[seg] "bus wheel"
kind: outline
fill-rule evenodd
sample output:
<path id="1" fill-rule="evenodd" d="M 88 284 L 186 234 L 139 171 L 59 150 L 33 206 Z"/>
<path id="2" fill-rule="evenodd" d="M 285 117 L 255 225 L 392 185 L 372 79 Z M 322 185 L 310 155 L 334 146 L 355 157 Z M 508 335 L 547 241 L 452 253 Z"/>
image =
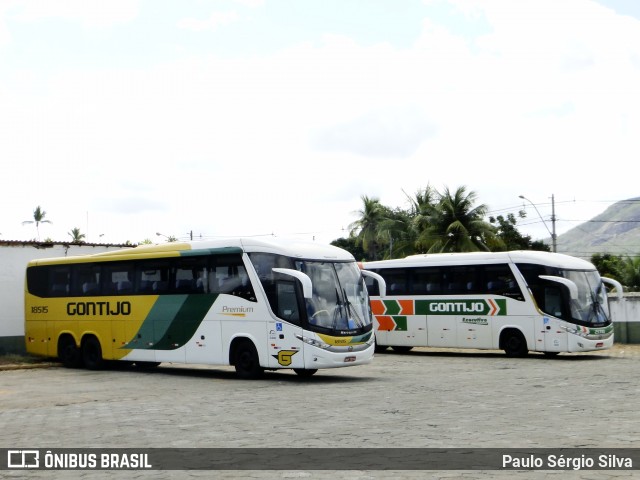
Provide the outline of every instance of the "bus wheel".
<path id="1" fill-rule="evenodd" d="M 391 347 L 395 352 L 400 353 L 406 353 L 412 350 L 413 347 L 409 346 L 393 346 Z"/>
<path id="2" fill-rule="evenodd" d="M 102 352 L 100 344 L 96 337 L 90 336 L 82 342 L 82 356 L 86 367 L 91 370 L 96 370 L 101 369 L 104 365 L 104 361 L 102 357 Z"/>
<path id="3" fill-rule="evenodd" d="M 153 370 L 160 365 L 160 362 L 148 361 L 135 361 L 134 364 L 138 369 L 148 371 Z"/>
<path id="4" fill-rule="evenodd" d="M 246 379 L 257 379 L 263 376 L 263 368 L 260 366 L 258 353 L 255 347 L 251 341 L 246 340 L 238 344 L 235 350 L 234 361 L 235 370 L 239 378 Z"/>
<path id="5" fill-rule="evenodd" d="M 528 352 L 527 345 L 526 341 L 521 332 L 517 330 L 510 330 L 503 333 L 504 338 L 502 342 L 503 348 L 505 352 L 508 357 L 522 357 L 526 356 Z"/>
<path id="6" fill-rule="evenodd" d="M 58 357 L 65 368 L 78 368 L 82 366 L 82 360 L 79 349 L 76 346 L 74 339 L 69 335 L 62 335 L 58 342 Z"/>
<path id="7" fill-rule="evenodd" d="M 313 376 L 317 371 L 317 369 L 294 369 L 294 371 L 298 376 L 307 378 Z"/>
<path id="8" fill-rule="evenodd" d="M 384 345 L 379 345 L 376 341 L 375 346 L 375 353 L 380 353 L 385 352 L 388 348 L 388 346 Z"/>

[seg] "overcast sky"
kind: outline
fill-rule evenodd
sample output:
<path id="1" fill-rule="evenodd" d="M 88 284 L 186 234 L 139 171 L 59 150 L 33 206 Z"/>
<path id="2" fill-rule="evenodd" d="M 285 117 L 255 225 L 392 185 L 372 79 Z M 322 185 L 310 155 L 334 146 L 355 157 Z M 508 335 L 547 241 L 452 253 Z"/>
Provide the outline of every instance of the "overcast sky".
<path id="1" fill-rule="evenodd" d="M 0 240 L 36 239 L 36 226 L 22 224 L 39 204 L 53 223 L 40 225 L 40 237 L 68 242 L 70 229 L 79 228 L 89 242 L 162 241 L 156 232 L 181 238 L 271 234 L 327 242 L 346 235 L 365 194 L 388 206 L 408 208 L 407 197 L 430 184 L 437 189 L 467 187 L 496 215 L 519 211 L 525 204 L 528 217 L 519 223 L 521 232 L 540 238 L 549 236 L 540 216 L 551 226 L 551 198 L 554 194 L 559 235 L 598 214 L 617 201 L 640 196 L 640 3 L 635 0 L 190 0 L 172 1 L 141 0 L 2 0 L 0 10 Z M 519 194 L 538 206 L 539 214 Z"/>

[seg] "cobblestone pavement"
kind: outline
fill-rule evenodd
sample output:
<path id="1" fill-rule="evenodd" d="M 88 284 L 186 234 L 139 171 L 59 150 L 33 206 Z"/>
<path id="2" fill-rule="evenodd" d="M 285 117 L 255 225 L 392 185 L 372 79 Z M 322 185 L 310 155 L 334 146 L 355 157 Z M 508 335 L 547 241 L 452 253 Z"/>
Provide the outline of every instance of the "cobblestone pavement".
<path id="1" fill-rule="evenodd" d="M 263 381 L 238 381 L 231 367 L 187 367 L 164 364 L 154 372 L 125 369 L 98 371 L 64 369 L 59 367 L 0 370 L 0 448 L 16 448 L 279 447 L 365 448 L 369 447 L 480 448 L 609 448 L 640 447 L 639 369 L 640 345 L 617 345 L 610 351 L 586 354 L 562 354 L 552 359 L 536 353 L 521 359 L 509 359 L 501 352 L 458 351 L 418 348 L 407 354 L 379 353 L 371 365 L 323 371 L 306 380 L 289 371 L 267 372 Z M 340 471 L 338 477 L 352 479 L 387 478 L 508 478 L 565 479 L 634 478 L 640 475 L 637 471 L 522 472 L 506 471 Z M 336 478 L 336 471 L 152 471 L 105 471 L 28 472 L 35 478 L 135 478 Z M 23 478 L 26 472 L 0 471 L 0 478 Z"/>

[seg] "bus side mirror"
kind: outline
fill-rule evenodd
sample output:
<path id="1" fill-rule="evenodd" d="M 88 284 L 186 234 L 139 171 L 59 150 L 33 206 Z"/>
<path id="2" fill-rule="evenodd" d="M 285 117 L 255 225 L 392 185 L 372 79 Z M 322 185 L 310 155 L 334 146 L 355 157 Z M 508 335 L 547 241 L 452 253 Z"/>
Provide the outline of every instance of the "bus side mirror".
<path id="1" fill-rule="evenodd" d="M 558 283 L 564 285 L 568 288 L 570 295 L 571 300 L 579 300 L 578 292 L 578 288 L 576 284 L 571 280 L 562 277 L 546 275 L 539 275 L 539 278 L 550 281 Z"/>
<path id="2" fill-rule="evenodd" d="M 362 275 L 368 277 L 372 278 L 378 283 L 379 297 L 386 297 L 386 283 L 383 277 L 376 273 L 366 270 L 361 270 Z"/>
<path id="3" fill-rule="evenodd" d="M 621 284 L 617 281 L 613 279 L 605 277 L 601 277 L 602 282 L 610 285 L 614 287 L 616 291 L 616 295 L 618 299 L 622 299 L 623 297 L 623 288 Z"/>
<path id="4" fill-rule="evenodd" d="M 297 279 L 301 282 L 303 290 L 303 294 L 304 298 L 308 299 L 312 298 L 312 282 L 309 276 L 302 272 L 296 270 L 283 268 L 273 268 L 272 270 L 277 273 L 279 273 L 293 277 Z"/>

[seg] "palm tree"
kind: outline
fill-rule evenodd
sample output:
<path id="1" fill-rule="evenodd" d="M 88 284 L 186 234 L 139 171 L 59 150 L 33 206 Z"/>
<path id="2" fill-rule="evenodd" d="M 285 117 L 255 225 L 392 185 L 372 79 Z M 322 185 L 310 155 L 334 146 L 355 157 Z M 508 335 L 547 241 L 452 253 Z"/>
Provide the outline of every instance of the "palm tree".
<path id="1" fill-rule="evenodd" d="M 381 222 L 387 218 L 387 208 L 383 206 L 377 198 L 373 198 L 363 195 L 361 198 L 363 202 L 363 209 L 355 212 L 360 218 L 349 225 L 350 235 L 355 236 L 365 252 L 369 260 L 374 260 L 378 259 L 379 242 L 380 232 L 379 227 Z"/>
<path id="2" fill-rule="evenodd" d="M 378 226 L 378 238 L 380 243 L 384 243 L 385 251 L 384 258 L 398 258 L 407 256 L 415 253 L 416 236 L 412 223 L 413 219 L 412 212 L 397 208 L 393 210 L 387 209 L 386 218 L 382 219 Z"/>
<path id="3" fill-rule="evenodd" d="M 84 243 L 84 239 L 86 235 L 81 233 L 79 228 L 75 227 L 69 232 L 68 233 L 72 238 L 72 243 Z"/>
<path id="4" fill-rule="evenodd" d="M 42 210 L 40 206 L 37 206 L 33 213 L 33 219 L 35 220 L 30 220 L 22 222 L 22 225 L 35 223 L 37 231 L 38 241 L 40 240 L 39 227 L 40 223 L 52 223 L 51 221 L 45 220 L 46 212 Z"/>
<path id="5" fill-rule="evenodd" d="M 424 214 L 418 217 L 417 225 L 423 228 L 420 233 L 419 242 L 426 247 L 428 253 L 450 252 L 489 251 L 487 243 L 496 244 L 496 237 L 495 228 L 483 219 L 488 208 L 484 205 L 474 206 L 477 196 L 474 191 L 467 193 L 466 187 L 460 186 L 453 194 L 447 187 L 443 194 L 438 194 L 439 198 L 436 206 L 426 206 Z"/>

